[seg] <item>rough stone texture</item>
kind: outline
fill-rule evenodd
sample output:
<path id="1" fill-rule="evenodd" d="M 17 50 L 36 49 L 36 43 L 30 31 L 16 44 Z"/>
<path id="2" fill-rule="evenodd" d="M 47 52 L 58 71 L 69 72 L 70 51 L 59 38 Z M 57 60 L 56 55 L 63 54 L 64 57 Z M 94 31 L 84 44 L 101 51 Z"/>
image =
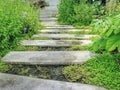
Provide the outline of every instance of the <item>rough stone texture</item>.
<path id="1" fill-rule="evenodd" d="M 58 25 L 58 21 L 42 21 L 41 24 L 45 26 L 49 26 L 52 25 L 50 26 L 57 25 Z"/>
<path id="2" fill-rule="evenodd" d="M 51 21 L 55 21 L 56 23 L 57 19 L 58 18 L 41 18 L 41 21 L 48 21 L 46 22 Z"/>
<path id="3" fill-rule="evenodd" d="M 46 29 L 42 30 L 39 30 L 39 32 L 48 33 L 60 33 L 64 32 L 62 33 L 66 32 L 64 33 L 71 32 L 89 32 L 91 30 L 85 29 L 71 29 L 67 30 L 63 29 L 65 30 L 53 29 Z"/>
<path id="4" fill-rule="evenodd" d="M 64 82 L 60 81 L 50 80 L 46 80 L 34 78 L 30 78 L 28 77 L 15 75 L 7 74 L 0 73 L 0 90 L 106 90 L 103 88 L 99 87 L 90 85 L 75 83 Z"/>
<path id="5" fill-rule="evenodd" d="M 56 39 L 60 39 L 64 38 L 69 39 L 69 38 L 78 39 L 88 39 L 92 37 L 95 37 L 97 35 L 83 35 L 69 34 L 35 34 L 37 35 L 33 35 L 33 37 L 41 38 L 42 37 L 52 38 Z"/>
<path id="6" fill-rule="evenodd" d="M 57 6 L 60 2 L 60 0 L 45 0 L 48 4 L 49 2 L 49 6 Z"/>
<path id="7" fill-rule="evenodd" d="M 96 55 L 88 51 L 13 51 L 15 52 L 11 52 L 4 57 L 3 58 L 2 60 L 5 62 L 12 63 L 17 63 L 21 64 L 19 63 L 26 64 L 33 64 L 48 65 L 59 65 L 74 64 L 72 63 L 79 64 L 84 63 L 86 61 L 92 56 Z"/>
<path id="8" fill-rule="evenodd" d="M 80 46 L 85 45 L 91 44 L 91 40 L 23 40 L 22 42 L 21 40 L 21 45 L 26 46 L 35 46 L 48 47 L 64 47 L 75 46 L 79 46 L 82 45 Z"/>
<path id="9" fill-rule="evenodd" d="M 58 29 L 76 29 L 76 28 L 72 26 L 68 26 L 66 25 L 64 26 L 61 25 L 57 26 L 46 26 L 46 29 L 55 29 L 53 28 Z"/>

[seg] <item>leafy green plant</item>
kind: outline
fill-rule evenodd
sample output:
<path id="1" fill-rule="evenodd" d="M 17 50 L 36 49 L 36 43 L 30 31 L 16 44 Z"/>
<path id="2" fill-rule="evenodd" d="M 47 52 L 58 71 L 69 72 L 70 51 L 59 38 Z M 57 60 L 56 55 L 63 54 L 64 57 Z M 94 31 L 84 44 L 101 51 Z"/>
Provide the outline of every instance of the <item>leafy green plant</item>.
<path id="1" fill-rule="evenodd" d="M 61 0 L 59 7 L 59 15 L 58 17 L 60 22 L 66 24 L 71 24 L 77 26 L 75 27 L 82 26 L 86 26 L 90 24 L 91 24 L 92 18 L 93 20 L 93 16 L 97 14 L 98 16 L 98 14 L 102 14 L 104 13 L 104 9 L 103 6 L 99 7 L 98 3 L 90 4 L 90 3 L 88 0 L 86 3 L 86 0 Z M 96 2 L 98 2 L 97 0 Z"/>
<path id="2" fill-rule="evenodd" d="M 5 53 L 9 50 L 17 46 L 18 45 L 18 41 L 23 37 L 26 35 L 30 36 L 31 35 L 37 31 L 40 26 L 39 19 L 39 11 L 35 9 L 33 8 L 35 7 L 31 7 L 29 2 L 24 0 L 7 0 L 5 1 L 1 0 L 0 3 L 0 51 L 2 56 L 4 52 Z"/>
<path id="3" fill-rule="evenodd" d="M 72 3 L 75 1 L 71 0 L 60 0 L 59 11 L 59 16 L 58 17 L 60 22 L 67 24 L 72 24 L 74 21 L 73 17 L 74 15 L 74 4 L 76 3 Z"/>
<path id="4" fill-rule="evenodd" d="M 94 14 L 93 9 L 90 4 L 84 3 L 81 2 L 79 5 L 75 5 L 74 8 L 75 15 L 73 16 L 74 18 L 74 25 L 80 26 L 84 26 L 85 25 L 86 26 L 90 24 L 92 20 L 93 14 L 93 12 Z"/>
<path id="5" fill-rule="evenodd" d="M 97 56 L 96 56 L 87 61 L 85 64 L 81 65 L 74 65 L 68 66 L 63 69 L 63 73 L 67 80 L 70 81 L 79 82 L 95 85 L 101 86 L 111 90 L 119 90 L 120 86 L 120 79 L 119 81 L 120 77 L 120 54 L 110 55 L 112 54 L 102 54 Z"/>
<path id="6" fill-rule="evenodd" d="M 93 31 L 99 34 L 101 36 L 93 43 L 92 48 L 94 51 L 104 50 L 107 51 L 111 51 L 120 52 L 120 39 L 119 41 L 120 35 L 120 24 L 119 26 L 120 18 L 120 13 L 118 12 L 117 11 L 116 13 L 109 15 L 104 18 L 100 20 L 95 21 L 95 23 L 93 25 Z"/>

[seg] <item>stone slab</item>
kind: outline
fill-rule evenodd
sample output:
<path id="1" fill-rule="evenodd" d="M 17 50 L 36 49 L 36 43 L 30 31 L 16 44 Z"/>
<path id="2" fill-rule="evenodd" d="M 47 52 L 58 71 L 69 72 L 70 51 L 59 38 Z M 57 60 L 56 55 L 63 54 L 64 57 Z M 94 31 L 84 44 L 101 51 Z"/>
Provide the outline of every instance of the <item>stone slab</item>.
<path id="1" fill-rule="evenodd" d="M 91 57 L 95 55 L 95 54 L 92 53 L 88 51 L 13 51 L 15 52 L 11 52 L 4 57 L 3 58 L 2 60 L 5 62 L 10 63 L 25 64 L 30 64 L 35 65 L 33 64 L 42 65 L 59 65 L 74 64 L 80 64 L 85 62 Z"/>
<path id="2" fill-rule="evenodd" d="M 57 6 L 60 2 L 60 0 L 45 0 L 48 4 L 49 2 L 49 6 Z"/>
<path id="3" fill-rule="evenodd" d="M 71 26 L 67 25 L 69 26 L 66 25 L 64 26 L 60 25 L 62 26 L 46 26 L 46 29 L 77 29 L 75 27 Z"/>
<path id="4" fill-rule="evenodd" d="M 49 26 L 58 25 L 59 24 L 58 21 L 42 21 L 41 24 L 45 26 Z"/>
<path id="5" fill-rule="evenodd" d="M 67 30 L 63 29 L 65 30 L 53 29 L 46 29 L 42 30 L 39 30 L 39 32 L 48 33 L 60 33 L 64 32 L 62 33 L 67 32 L 65 33 L 70 32 L 89 32 L 91 30 L 87 29 L 71 29 Z"/>
<path id="6" fill-rule="evenodd" d="M 91 40 L 23 40 L 22 42 L 21 40 L 21 45 L 26 46 L 34 46 L 47 47 L 64 47 L 77 46 L 81 46 L 91 44 Z"/>
<path id="7" fill-rule="evenodd" d="M 42 37 L 43 38 L 44 37 L 58 39 L 63 39 L 61 38 L 66 39 L 72 38 L 75 39 L 90 39 L 91 37 L 95 37 L 97 35 L 83 35 L 69 34 L 36 34 L 32 36 L 34 37 L 41 38 Z"/>
<path id="8" fill-rule="evenodd" d="M 56 18 L 42 18 L 39 20 L 44 21 L 55 21 L 55 22 L 59 20 Z"/>
<path id="9" fill-rule="evenodd" d="M 23 76 L 8 74 L 0 73 L 0 90 L 106 90 L 103 88 L 99 87 L 85 84 L 75 83 L 64 82 L 60 81 L 50 80 L 40 79 L 27 77 Z"/>

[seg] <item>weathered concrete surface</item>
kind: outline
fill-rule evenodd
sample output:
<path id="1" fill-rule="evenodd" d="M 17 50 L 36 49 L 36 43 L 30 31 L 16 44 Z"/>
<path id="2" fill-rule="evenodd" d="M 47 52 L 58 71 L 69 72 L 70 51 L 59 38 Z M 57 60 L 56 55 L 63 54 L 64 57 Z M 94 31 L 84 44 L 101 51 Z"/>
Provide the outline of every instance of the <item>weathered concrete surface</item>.
<path id="1" fill-rule="evenodd" d="M 5 62 L 12 63 L 17 63 L 21 64 L 19 63 L 26 64 L 32 64 L 47 65 L 59 65 L 74 64 L 72 63 L 76 64 L 80 64 L 83 63 L 89 59 L 91 57 L 95 55 L 95 54 L 92 53 L 88 51 L 13 51 L 15 52 L 11 52 L 4 57 L 3 58 L 2 60 Z"/>
<path id="2" fill-rule="evenodd" d="M 105 89 L 100 87 L 89 85 L 76 83 L 72 83 L 59 81 L 51 80 L 47 80 L 34 78 L 30 78 L 28 77 L 15 75 L 7 74 L 0 73 L 0 90 L 105 90 Z"/>
<path id="3" fill-rule="evenodd" d="M 58 25 L 58 21 L 43 21 L 40 23 L 44 26 L 49 26 L 52 25 L 50 26 L 57 25 Z"/>
<path id="4" fill-rule="evenodd" d="M 70 29 L 66 30 L 65 28 L 65 30 L 53 29 L 42 29 L 44 30 L 39 30 L 39 32 L 48 33 L 60 33 L 64 32 L 62 33 L 75 32 L 89 32 L 91 30 L 87 29 Z"/>
<path id="5" fill-rule="evenodd" d="M 48 21 L 46 22 L 51 21 L 56 21 L 54 22 L 58 21 L 57 18 L 41 18 L 41 21 Z"/>
<path id="6" fill-rule="evenodd" d="M 45 0 L 48 4 L 49 2 L 49 6 L 57 6 L 59 4 L 60 0 Z"/>
<path id="7" fill-rule="evenodd" d="M 35 46 L 48 47 L 64 47 L 75 46 L 79 46 L 82 45 L 80 46 L 85 45 L 91 44 L 91 40 L 23 40 L 22 42 L 21 40 L 21 45 L 26 46 Z"/>
<path id="8" fill-rule="evenodd" d="M 77 29 L 75 27 L 71 26 L 67 25 L 69 26 L 65 25 L 65 26 L 60 25 L 58 26 L 46 26 L 46 29 Z"/>
<path id="9" fill-rule="evenodd" d="M 58 39 L 63 39 L 61 38 L 67 39 L 71 38 L 76 39 L 88 39 L 92 37 L 95 37 L 97 35 L 83 35 L 69 34 L 36 34 L 32 36 L 34 37 L 41 38 L 42 37 L 43 38 L 44 37 Z"/>

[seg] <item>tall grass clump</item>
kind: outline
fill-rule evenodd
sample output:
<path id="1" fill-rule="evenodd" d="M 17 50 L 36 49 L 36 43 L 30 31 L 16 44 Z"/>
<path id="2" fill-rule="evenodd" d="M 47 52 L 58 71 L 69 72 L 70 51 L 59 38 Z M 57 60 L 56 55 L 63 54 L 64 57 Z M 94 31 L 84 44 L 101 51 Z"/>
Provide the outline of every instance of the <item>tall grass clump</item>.
<path id="1" fill-rule="evenodd" d="M 29 2 L 26 0 L 0 0 L 0 55 L 3 55 L 7 51 L 13 48 L 18 45 L 18 41 L 21 40 L 19 39 L 25 35 L 31 35 L 37 31 L 40 25 L 39 20 L 39 10 L 37 10 L 33 7 L 31 7 Z"/>
<path id="2" fill-rule="evenodd" d="M 84 25 L 82 26 L 86 25 L 85 26 L 90 24 L 92 20 L 92 15 L 93 17 L 94 10 L 92 6 L 93 5 L 89 5 L 91 4 L 89 3 L 84 0 L 61 0 L 59 7 L 59 21 L 62 23 L 75 25 L 79 26 Z"/>

